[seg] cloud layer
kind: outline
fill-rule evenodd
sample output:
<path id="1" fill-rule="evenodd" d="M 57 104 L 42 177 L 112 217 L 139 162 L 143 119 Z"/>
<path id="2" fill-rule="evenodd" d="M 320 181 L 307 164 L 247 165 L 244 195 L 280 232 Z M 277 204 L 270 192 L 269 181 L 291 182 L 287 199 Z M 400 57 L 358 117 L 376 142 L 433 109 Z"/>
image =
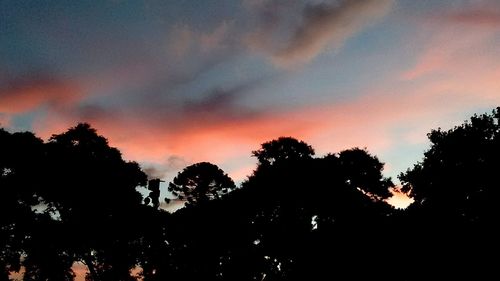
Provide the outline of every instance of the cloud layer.
<path id="1" fill-rule="evenodd" d="M 258 6 L 263 21 L 260 29 L 248 35 L 246 42 L 252 47 L 263 50 L 268 53 L 275 64 L 285 67 L 295 66 L 309 62 L 324 51 L 330 49 L 339 49 L 345 41 L 375 21 L 385 16 L 391 9 L 394 4 L 394 0 L 356 0 L 346 1 L 341 1 L 311 2 L 305 2 L 305 5 L 298 5 L 296 1 L 289 3 L 281 1 L 265 1 Z M 300 21 L 293 20 L 298 17 Z"/>
<path id="2" fill-rule="evenodd" d="M 434 13 L 430 7 L 420 21 L 411 22 L 403 16 L 409 13 L 403 2 L 395 9 L 395 1 L 356 0 L 342 1 L 259 0 L 245 2 L 241 11 L 234 11 L 235 16 L 221 16 L 225 6 L 213 10 L 209 20 L 197 11 L 184 17 L 175 18 L 156 29 L 166 18 L 155 18 L 144 27 L 135 22 L 126 28 L 141 30 L 144 37 L 135 36 L 133 44 L 116 47 L 118 53 L 134 54 L 120 59 L 120 63 L 96 60 L 73 53 L 47 60 L 59 61 L 56 68 L 65 76 L 42 73 L 12 76 L 0 81 L 0 123 L 33 129 L 44 138 L 63 131 L 79 122 L 89 122 L 129 159 L 140 161 L 153 177 L 171 177 L 185 165 L 200 161 L 210 161 L 219 165 L 238 180 L 243 180 L 255 164 L 250 154 L 260 143 L 282 136 L 294 136 L 310 143 L 321 153 L 334 152 L 355 146 L 366 147 L 381 157 L 400 155 L 389 159 L 390 175 L 395 175 L 416 160 L 421 155 L 408 156 L 404 149 L 417 147 L 423 151 L 426 143 L 425 135 L 431 128 L 450 125 L 463 119 L 472 111 L 492 107 L 499 103 L 500 55 L 497 45 L 499 33 L 495 26 L 497 10 L 476 6 L 446 8 L 439 20 L 427 21 Z M 357 36 L 363 37 L 353 43 L 354 49 L 339 53 L 335 61 L 320 61 L 314 59 L 329 50 L 341 48 L 348 39 Z M 38 41 L 29 46 L 45 43 L 55 48 L 68 42 L 61 31 L 61 37 L 43 38 L 50 43 Z M 379 34 L 368 34 L 361 32 L 378 21 L 385 23 L 372 31 Z M 91 45 L 79 47 L 98 52 Z M 304 64 L 308 66 L 291 71 L 295 66 Z M 32 113 L 33 119 L 24 118 Z M 41 48 L 33 51 L 43 53 Z"/>
<path id="3" fill-rule="evenodd" d="M 351 37 L 373 21 L 386 15 L 392 6 L 394 1 L 390 0 L 353 0 L 351 1 L 340 1 L 340 3 L 332 4 L 321 3 L 316 5 L 311 4 L 306 6 L 302 12 L 303 22 L 294 31 L 292 36 L 284 49 L 277 51 L 273 56 L 274 60 L 280 65 L 288 65 L 308 62 L 319 54 L 326 48 L 330 47 L 337 48 L 343 45 L 346 40 Z"/>
<path id="4" fill-rule="evenodd" d="M 21 77 L 14 80 L 7 81 L 4 86 L 0 86 L 0 113 L 7 114 L 17 114 L 27 112 L 42 106 L 59 107 L 68 106 L 78 102 L 82 95 L 76 84 L 52 78 L 39 77 L 42 75 L 33 75 L 31 76 Z"/>

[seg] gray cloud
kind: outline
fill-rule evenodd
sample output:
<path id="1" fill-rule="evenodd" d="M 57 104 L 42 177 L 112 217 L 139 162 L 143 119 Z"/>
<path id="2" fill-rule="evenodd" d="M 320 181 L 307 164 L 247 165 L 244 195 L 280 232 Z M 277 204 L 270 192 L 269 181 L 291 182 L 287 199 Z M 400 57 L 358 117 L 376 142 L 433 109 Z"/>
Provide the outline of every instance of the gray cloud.
<path id="1" fill-rule="evenodd" d="M 169 156 L 163 163 L 157 164 L 145 164 L 143 170 L 147 174 L 149 178 L 158 178 L 166 180 L 171 180 L 179 172 L 184 168 L 191 164 L 183 158 L 179 156 Z"/>
<path id="2" fill-rule="evenodd" d="M 274 63 L 284 67 L 308 62 L 329 47 L 338 48 L 348 39 L 368 25 L 387 14 L 393 5 L 394 0 L 341 0 L 310 3 L 302 6 L 294 4 L 289 6 L 300 10 L 293 12 L 279 6 L 265 6 L 268 13 L 271 7 L 278 15 L 267 16 L 264 27 L 256 32 L 252 33 L 245 38 L 247 44 L 251 47 L 267 52 Z M 299 24 L 289 20 L 289 18 L 301 18 Z M 280 11 L 287 11 L 287 17 L 279 16 Z M 272 1 L 276 5 L 282 1 Z M 284 22 L 281 26 L 279 22 Z"/>

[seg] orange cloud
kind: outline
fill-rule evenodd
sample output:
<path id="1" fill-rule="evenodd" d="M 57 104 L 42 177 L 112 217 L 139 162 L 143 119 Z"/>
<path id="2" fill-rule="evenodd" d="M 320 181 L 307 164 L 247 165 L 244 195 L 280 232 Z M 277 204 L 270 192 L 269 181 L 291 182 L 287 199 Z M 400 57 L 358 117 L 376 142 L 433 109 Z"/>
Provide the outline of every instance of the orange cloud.
<path id="1" fill-rule="evenodd" d="M 0 112 L 10 114 L 14 114 L 26 112 L 34 109 L 42 105 L 48 105 L 57 107 L 71 104 L 77 101 L 81 95 L 80 89 L 73 83 L 66 81 L 62 81 L 50 79 L 27 78 L 29 79 L 19 79 L 11 82 L 5 87 L 0 89 Z"/>
<path id="2" fill-rule="evenodd" d="M 110 140 L 111 144 L 120 148 L 127 159 L 160 163 L 171 156 L 181 156 L 188 162 L 210 161 L 220 164 L 236 157 L 250 158 L 250 153 L 262 143 L 280 136 L 293 136 L 311 143 L 321 153 L 334 152 L 355 146 L 366 147 L 376 153 L 389 149 L 396 141 L 391 134 L 391 128 L 414 123 L 432 122 L 440 111 L 441 101 L 453 98 L 452 85 L 445 82 L 424 85 L 419 90 L 399 89 L 388 92 L 383 87 L 359 98 L 348 102 L 310 106 L 250 116 L 240 119 L 219 119 L 215 122 L 204 123 L 196 117 L 184 121 L 184 126 L 170 126 L 167 119 L 163 127 L 156 122 L 148 122 L 147 117 L 133 116 L 115 118 L 108 116 L 97 117 L 88 121 Z M 43 137 L 48 137 L 53 133 L 62 132 L 79 121 L 70 117 L 53 114 L 43 120 L 39 120 L 35 125 L 36 130 Z M 454 98 L 447 104 L 457 106 L 465 101 L 461 99 Z M 424 138 L 428 128 L 422 131 Z"/>
<path id="3" fill-rule="evenodd" d="M 98 114 L 89 119 L 79 120 L 77 115 L 68 115 L 53 113 L 34 124 L 35 130 L 43 137 L 47 137 L 54 133 L 62 132 L 79 121 L 88 121 L 110 140 L 111 145 L 118 147 L 127 159 L 144 162 L 162 164 L 171 156 L 180 157 L 187 163 L 209 161 L 221 166 L 229 173 L 238 178 L 244 178 L 245 171 L 250 171 L 253 160 L 250 155 L 263 142 L 282 136 L 293 136 L 309 143 L 320 153 L 335 152 L 356 146 L 365 147 L 377 155 L 390 150 L 399 143 L 419 144 L 426 141 L 425 134 L 434 128 L 463 120 L 449 117 L 455 113 L 461 112 L 473 105 L 491 107 L 500 101 L 500 66 L 484 54 L 485 63 L 463 60 L 471 66 L 469 70 L 458 69 L 453 65 L 443 65 L 441 69 L 446 75 L 441 79 L 422 79 L 415 81 L 401 81 L 397 77 L 379 85 L 367 87 L 359 98 L 341 103 L 312 105 L 284 110 L 237 116 L 237 118 L 224 109 L 219 117 L 193 111 L 179 117 L 174 114 L 156 120 L 155 111 L 145 116 L 132 111 L 129 115 Z M 395 135 L 393 131 L 401 127 L 409 128 L 407 133 Z M 482 66 L 487 67 L 487 71 L 480 71 Z M 245 161 L 234 161 L 234 159 L 249 159 Z"/>

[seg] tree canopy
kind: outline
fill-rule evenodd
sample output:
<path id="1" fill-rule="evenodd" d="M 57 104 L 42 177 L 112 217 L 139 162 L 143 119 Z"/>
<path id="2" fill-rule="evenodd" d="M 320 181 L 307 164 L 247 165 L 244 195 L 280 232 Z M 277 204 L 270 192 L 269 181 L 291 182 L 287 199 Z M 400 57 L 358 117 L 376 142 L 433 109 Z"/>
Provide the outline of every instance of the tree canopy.
<path id="1" fill-rule="evenodd" d="M 253 156 L 257 157 L 260 164 L 271 164 L 282 161 L 287 160 L 298 160 L 312 157 L 315 153 L 313 148 L 309 145 L 304 142 L 291 137 L 280 137 L 278 139 L 263 143 L 260 149 L 252 152 Z"/>
<path id="2" fill-rule="evenodd" d="M 185 167 L 168 185 L 168 190 L 188 204 L 171 214 L 159 208 L 160 179 L 149 179 L 137 163 L 123 160 L 119 150 L 110 146 L 107 140 L 88 124 L 79 124 L 45 142 L 29 132 L 13 133 L 0 129 L 0 281 L 11 280 L 10 272 L 21 272 L 24 281 L 44 280 L 73 281 L 76 274 L 72 269 L 76 263 L 86 265 L 88 281 L 233 280 L 297 280 L 354 279 L 412 280 L 461 277 L 484 279 L 495 273 L 497 266 L 490 257 L 499 248 L 497 224 L 499 220 L 498 200 L 500 181 L 497 173 L 500 169 L 500 107 L 489 114 L 475 115 L 465 123 L 448 130 L 436 129 L 428 135 L 431 145 L 421 161 L 401 175 L 402 190 L 414 198 L 415 203 L 405 210 L 397 210 L 385 202 L 395 184 L 383 175 L 384 164 L 366 149 L 354 148 L 317 157 L 311 145 L 291 137 L 281 137 L 264 143 L 252 154 L 259 160 L 256 169 L 238 188 L 230 177 L 214 163 L 202 162 Z M 138 186 L 146 187 L 148 182 L 149 195 L 137 191 Z"/>
<path id="3" fill-rule="evenodd" d="M 445 215 L 450 219 L 458 219 L 470 222 L 488 220 L 498 220 L 499 206 L 496 201 L 500 194 L 500 178 L 495 171 L 500 171 L 500 129 L 499 120 L 500 116 L 499 107 L 490 114 L 475 115 L 466 122 L 449 130 L 436 129 L 427 135 L 431 143 L 431 148 L 425 152 L 423 160 L 400 176 L 403 186 L 403 190 L 409 192 L 419 206 L 425 208 L 429 208 L 434 214 Z"/>
<path id="4" fill-rule="evenodd" d="M 190 204 L 193 204 L 219 198 L 221 195 L 226 194 L 236 187 L 233 180 L 218 167 L 216 165 L 206 162 L 200 162 L 187 167 L 177 175 L 169 185 L 168 190 L 180 199 L 185 200 Z"/>

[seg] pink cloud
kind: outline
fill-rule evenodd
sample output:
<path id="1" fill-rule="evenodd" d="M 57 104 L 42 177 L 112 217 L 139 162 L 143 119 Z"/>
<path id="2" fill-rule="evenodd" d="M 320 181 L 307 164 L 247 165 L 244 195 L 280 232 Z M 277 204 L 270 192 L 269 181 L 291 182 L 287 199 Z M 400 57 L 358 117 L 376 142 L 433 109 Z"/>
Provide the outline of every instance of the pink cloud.
<path id="1" fill-rule="evenodd" d="M 446 17 L 450 22 L 455 23 L 459 23 L 473 25 L 479 25 L 487 27 L 492 27 L 492 28 L 500 26 L 500 11 L 497 6 L 496 9 L 488 9 L 484 8 L 480 9 L 474 9 L 470 10 L 458 11 L 451 13 Z"/>
<path id="2" fill-rule="evenodd" d="M 254 162 L 250 155 L 263 142 L 282 136 L 292 136 L 308 142 L 320 153 L 336 152 L 356 146 L 365 147 L 374 154 L 379 155 L 391 150 L 399 144 L 414 145 L 426 143 L 426 133 L 433 128 L 450 126 L 462 121 L 467 117 L 456 114 L 476 108 L 493 107 L 500 104 L 500 50 L 490 43 L 499 34 L 489 29 L 477 29 L 471 33 L 447 26 L 432 30 L 431 36 L 418 53 L 414 67 L 392 77 L 385 77 L 376 85 L 370 85 L 358 93 L 358 97 L 342 102 L 323 103 L 271 111 L 252 112 L 234 105 L 234 97 L 245 91 L 241 89 L 211 93 L 206 100 L 176 106 L 181 108 L 167 108 L 168 103 L 139 110 L 127 108 L 109 112 L 105 109 L 94 114 L 81 115 L 66 111 L 50 112 L 45 118 L 37 119 L 34 128 L 43 137 L 48 137 L 53 133 L 59 133 L 81 121 L 89 122 L 108 138 L 111 144 L 119 148 L 127 159 L 163 165 L 170 156 L 181 157 L 185 163 L 204 161 L 214 162 L 236 178 L 243 178 Z M 404 127 L 404 132 L 394 133 Z M 234 159 L 248 159 L 239 161 Z"/>
<path id="3" fill-rule="evenodd" d="M 34 109 L 42 105 L 48 105 L 58 107 L 75 103 L 81 96 L 81 91 L 77 85 L 68 81 L 61 81 L 53 79 L 33 78 L 13 80 L 5 87 L 0 89 L 0 112 L 10 114 L 14 114 L 26 112 Z"/>
<path id="4" fill-rule="evenodd" d="M 410 126 L 422 134 L 420 140 L 425 140 L 425 134 L 431 128 L 439 126 L 438 120 L 445 120 L 446 115 L 463 108 L 479 98 L 481 94 L 494 93 L 477 87 L 491 86 L 493 91 L 499 82 L 498 71 L 486 76 L 479 76 L 477 81 L 470 81 L 471 92 L 476 88 L 475 95 L 455 95 L 465 87 L 452 81 L 423 82 L 416 87 L 408 82 L 403 82 L 396 88 L 386 85 L 365 89 L 367 94 L 343 103 L 322 104 L 245 116 L 239 119 L 227 118 L 220 118 L 213 122 L 205 122 L 206 115 L 183 116 L 184 120 L 173 119 L 169 122 L 182 122 L 182 126 L 176 125 L 170 127 L 168 118 L 163 121 L 150 121 L 148 116 L 138 116 L 133 114 L 129 116 L 98 115 L 88 120 L 102 134 L 107 137 L 112 145 L 118 147 L 127 159 L 156 163 L 162 163 L 171 156 L 179 155 L 188 163 L 208 161 L 223 165 L 238 157 L 248 159 L 237 166 L 227 166 L 230 172 L 240 178 L 248 168 L 252 160 L 249 154 L 262 143 L 280 136 L 292 136 L 304 140 L 314 146 L 320 153 L 335 152 L 356 146 L 365 147 L 376 154 L 389 150 L 398 142 L 419 142 L 413 130 L 403 139 L 394 139 L 392 131 L 395 127 Z M 52 113 L 45 119 L 36 121 L 35 128 L 43 138 L 63 131 L 79 122 L 76 116 Z M 449 108 L 441 107 L 444 101 Z"/>
<path id="5" fill-rule="evenodd" d="M 424 30 L 431 36 L 424 45 L 421 52 L 417 56 L 417 60 L 413 67 L 404 72 L 401 77 L 405 80 L 412 80 L 432 74 L 439 75 L 444 72 L 448 72 L 454 68 L 453 71 L 458 71 L 467 70 L 469 64 L 476 65 L 484 63 L 487 67 L 498 60 L 488 61 L 492 59 L 489 41 L 497 34 L 496 30 L 477 28 L 466 29 L 455 26 L 446 26 L 438 27 L 434 25 L 425 26 Z"/>

